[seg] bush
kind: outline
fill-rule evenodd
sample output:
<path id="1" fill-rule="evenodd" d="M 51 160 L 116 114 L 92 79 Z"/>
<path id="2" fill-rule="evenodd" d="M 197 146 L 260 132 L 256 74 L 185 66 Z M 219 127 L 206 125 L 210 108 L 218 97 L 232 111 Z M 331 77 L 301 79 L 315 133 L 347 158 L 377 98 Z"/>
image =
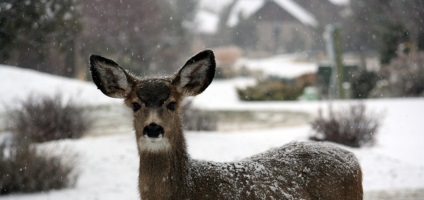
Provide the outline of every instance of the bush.
<path id="1" fill-rule="evenodd" d="M 244 88 L 245 89 L 237 89 L 239 99 L 246 101 L 264 101 L 287 100 L 297 100 L 302 93 L 305 87 L 312 85 L 315 81 L 316 77 L 312 74 L 305 74 L 293 79 L 288 79 L 276 77 L 268 77 L 266 80 L 258 81 L 256 85 Z"/>
<path id="2" fill-rule="evenodd" d="M 336 112 L 330 107 L 329 109 L 328 118 L 324 118 L 321 109 L 318 116 L 311 124 L 312 128 L 315 132 L 309 139 L 320 141 L 330 141 L 352 147 L 360 147 L 366 145 L 372 145 L 375 141 L 375 136 L 379 127 L 380 123 L 378 116 L 366 114 L 366 107 L 362 104 L 350 106 L 348 110 L 343 110 Z"/>
<path id="3" fill-rule="evenodd" d="M 71 101 L 65 103 L 62 99 L 61 95 L 56 95 L 53 97 L 44 96 L 36 98 L 35 96 L 31 96 L 20 104 L 20 109 L 11 111 L 10 110 L 9 125 L 10 131 L 16 135 L 16 139 L 31 142 L 41 142 L 69 138 L 79 138 L 84 135 L 86 131 L 90 128 L 92 121 L 87 112 L 81 107 L 76 105 Z"/>
<path id="4" fill-rule="evenodd" d="M 356 75 L 352 77 L 351 82 L 351 92 L 352 98 L 359 99 L 369 98 L 368 97 L 374 88 L 375 87 L 378 80 L 378 76 L 376 72 L 364 70 L 362 70 L 354 74 Z"/>
<path id="5" fill-rule="evenodd" d="M 424 97 L 424 52 L 418 53 L 412 53 L 408 55 L 399 57 L 392 60 L 389 65 L 383 66 L 381 73 L 385 80 L 385 84 L 381 84 L 376 90 L 372 92 L 373 96 L 398 97 Z"/>
<path id="6" fill-rule="evenodd" d="M 225 79 L 232 78 L 237 76 L 237 73 L 232 67 L 228 66 L 219 66 L 221 67 L 217 67 L 216 70 L 215 74 L 214 79 Z"/>
<path id="7" fill-rule="evenodd" d="M 255 86 L 251 86 L 244 89 L 237 89 L 238 95 L 241 100 L 248 101 L 260 101 L 281 100 L 295 100 L 302 94 L 303 88 L 296 85 L 288 84 L 284 83 L 280 81 L 270 80 L 258 82 Z"/>
<path id="8" fill-rule="evenodd" d="M 379 37 L 381 41 L 381 44 L 379 48 L 380 56 L 380 62 L 383 64 L 389 64 L 392 59 L 396 58 L 398 49 L 398 45 L 402 43 L 409 42 L 410 40 L 408 30 L 407 31 L 403 24 L 397 23 L 394 24 L 388 23 L 385 24 L 383 24 L 381 37 Z"/>
<path id="9" fill-rule="evenodd" d="M 73 186 L 77 177 L 73 172 L 74 166 L 74 162 L 69 158 L 73 158 L 73 155 L 67 155 L 67 161 L 64 160 L 57 156 L 48 156 L 47 152 L 43 151 L 38 151 L 32 146 L 28 145 L 28 143 L 10 144 L 0 143 L 0 195 L 16 192 L 24 193 L 41 191 L 45 191 L 53 189 L 58 189 Z"/>
<path id="10" fill-rule="evenodd" d="M 217 130 L 217 116 L 211 113 L 210 113 L 196 109 L 192 107 L 192 102 L 187 100 L 184 104 L 182 109 L 184 122 L 184 127 L 186 130 L 199 131 L 203 130 L 204 131 L 212 131 Z"/>

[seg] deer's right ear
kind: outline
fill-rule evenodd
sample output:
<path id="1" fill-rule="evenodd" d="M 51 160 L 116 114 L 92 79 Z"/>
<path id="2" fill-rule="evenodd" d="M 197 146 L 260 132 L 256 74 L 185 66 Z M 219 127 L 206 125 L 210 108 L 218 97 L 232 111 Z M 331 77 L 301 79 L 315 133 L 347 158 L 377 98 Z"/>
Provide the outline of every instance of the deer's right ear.
<path id="1" fill-rule="evenodd" d="M 101 91 L 106 95 L 110 97 L 117 98 L 125 98 L 130 92 L 135 79 L 131 75 L 119 66 L 118 64 L 111 60 L 97 55 L 90 55 L 90 69 L 92 76 L 94 82 Z"/>

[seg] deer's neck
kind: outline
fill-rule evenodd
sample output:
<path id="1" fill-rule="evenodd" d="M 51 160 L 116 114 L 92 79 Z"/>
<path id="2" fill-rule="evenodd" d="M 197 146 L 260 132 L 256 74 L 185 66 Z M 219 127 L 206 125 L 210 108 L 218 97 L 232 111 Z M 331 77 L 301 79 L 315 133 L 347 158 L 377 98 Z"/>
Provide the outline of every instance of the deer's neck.
<path id="1" fill-rule="evenodd" d="M 140 152 L 139 184 L 140 194 L 143 200 L 152 199 L 186 199 L 189 192 L 189 171 L 188 160 L 189 160 L 186 148 L 185 140 L 182 134 L 177 134 L 181 136 L 177 141 L 173 143 L 168 151 L 164 152 Z"/>

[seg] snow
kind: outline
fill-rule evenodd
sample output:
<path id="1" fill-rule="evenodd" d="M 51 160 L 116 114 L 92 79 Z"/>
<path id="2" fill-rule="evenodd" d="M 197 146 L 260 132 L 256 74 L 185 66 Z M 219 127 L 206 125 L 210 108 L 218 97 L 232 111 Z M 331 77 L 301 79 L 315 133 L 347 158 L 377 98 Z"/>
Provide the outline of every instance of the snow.
<path id="1" fill-rule="evenodd" d="M 311 13 L 300 6 L 291 0 L 275 0 L 276 3 L 286 10 L 297 19 L 303 23 L 304 24 L 309 25 L 315 27 L 319 24 L 318 23 L 315 18 Z"/>
<path id="2" fill-rule="evenodd" d="M 243 58 L 236 63 L 237 68 L 245 67 L 251 70 L 260 70 L 264 72 L 264 75 L 271 76 L 276 76 L 288 78 L 294 78 L 301 75 L 309 73 L 315 73 L 319 66 L 315 63 L 300 61 L 295 61 L 300 55 L 293 54 L 295 55 L 279 55 L 267 58 L 259 59 L 247 59 Z"/>
<path id="3" fill-rule="evenodd" d="M 100 104 L 121 103 L 121 100 L 114 99 L 107 97 L 101 93 L 99 93 L 95 85 L 82 81 L 71 79 L 63 78 L 27 69 L 26 71 L 15 67 L 0 65 L 0 70 L 1 82 L 0 91 L 2 95 L 0 99 L 0 112 L 7 107 L 14 106 L 14 102 L 22 100 L 29 95 L 33 94 L 36 95 L 42 95 L 53 96 L 59 92 L 66 100 L 72 99 L 82 104 Z"/>
<path id="4" fill-rule="evenodd" d="M 216 0 L 212 1 L 208 0 L 203 0 L 199 1 L 199 10 L 207 10 L 211 11 L 215 13 L 217 13 L 221 12 L 224 8 L 230 4 L 232 0 Z"/>
<path id="5" fill-rule="evenodd" d="M 330 2 L 336 5 L 348 5 L 350 2 L 350 0 L 329 0 Z"/>
<path id="6" fill-rule="evenodd" d="M 234 7 L 229 17 L 227 24 L 232 27 L 238 24 L 239 14 L 246 19 L 260 9 L 264 5 L 266 0 L 259 0 L 255 1 L 239 1 Z M 308 11 L 303 8 L 292 0 L 274 0 L 280 7 L 284 9 L 303 24 L 315 27 L 319 24 L 318 23 L 313 15 Z"/>
<path id="7" fill-rule="evenodd" d="M 377 136 L 377 145 L 370 147 L 355 149 L 340 146 L 353 152 L 360 161 L 364 176 L 363 184 L 365 192 L 381 190 L 387 191 L 424 188 L 424 166 L 423 151 L 424 135 L 422 131 L 422 112 L 424 108 L 424 98 L 404 98 L 402 99 L 377 99 L 363 101 L 369 110 L 384 113 L 382 120 L 382 126 Z M 46 145 L 65 147 L 74 151 L 79 155 L 78 164 L 79 179 L 75 187 L 63 190 L 51 191 L 34 194 L 13 194 L 5 196 L 0 196 L 1 200 L 81 199 L 125 199 L 134 200 L 138 199 L 137 185 L 138 169 L 138 156 L 133 131 L 127 133 L 54 142 Z M 244 158 L 293 141 L 305 141 L 311 132 L 309 124 L 305 124 L 297 126 L 244 131 L 226 132 L 190 132 L 186 133 L 189 153 L 193 158 L 219 162 L 240 160 Z M 122 101 L 109 98 L 103 95 L 92 83 L 68 79 L 8 66 L 0 66 L 0 84 L 1 104 L 14 107 L 17 99 L 21 99 L 28 95 L 41 93 L 52 95 L 58 90 L 67 98 L 74 98 L 82 103 L 93 105 L 122 103 Z M 205 92 L 193 99 L 193 104 L 199 108 L 214 110 L 268 110 L 297 111 L 316 114 L 319 108 L 325 109 L 328 107 L 328 102 L 262 102 L 258 103 L 246 102 L 241 102 L 237 99 L 235 88 L 251 84 L 255 81 L 251 79 L 235 79 L 233 80 L 215 80 Z M 284 72 L 292 75 L 301 73 L 295 69 L 304 64 L 292 62 L 293 67 L 285 68 Z M 333 101 L 333 108 L 340 108 L 360 101 Z M 277 57 L 275 60 L 268 60 L 269 64 L 279 66 Z M 249 60 L 252 62 L 261 63 L 261 60 Z M 311 70 L 315 67 L 310 66 Z"/>
<path id="8" fill-rule="evenodd" d="M 219 20 L 219 16 L 216 14 L 206 10 L 201 10 L 197 12 L 195 17 L 196 31 L 201 33 L 205 33 L 212 34 L 217 33 L 217 31 Z"/>
<path id="9" fill-rule="evenodd" d="M 264 5 L 265 1 L 263 0 L 260 0 L 256 1 L 238 1 L 234 6 L 229 16 L 227 23 L 228 26 L 233 27 L 237 25 L 238 24 L 239 16 L 240 15 L 245 19 L 249 17 L 249 16 L 253 14 Z"/>

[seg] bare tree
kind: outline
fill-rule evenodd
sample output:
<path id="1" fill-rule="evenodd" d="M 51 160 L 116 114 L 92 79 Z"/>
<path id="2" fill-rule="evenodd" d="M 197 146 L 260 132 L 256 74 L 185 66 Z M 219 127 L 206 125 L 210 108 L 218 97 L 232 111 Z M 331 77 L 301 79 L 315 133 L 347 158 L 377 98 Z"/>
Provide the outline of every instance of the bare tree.
<path id="1" fill-rule="evenodd" d="M 410 37 L 414 41 L 419 41 L 421 37 L 424 37 L 424 2 L 420 0 L 396 1 L 398 0 L 356 0 L 354 1 L 350 1 L 352 16 L 345 21 L 345 29 L 347 44 L 348 48 L 355 50 L 378 49 L 382 42 L 380 38 L 387 26 L 390 26 L 400 24 L 406 28 Z"/>
<path id="2" fill-rule="evenodd" d="M 191 47 L 187 38 L 187 30 L 183 28 L 183 21 L 191 17 L 188 11 L 193 8 L 188 4 L 183 4 L 178 1 L 172 2 L 165 0 L 123 0 L 119 1 L 109 0 L 100 3 L 89 1 L 85 1 L 82 9 L 86 19 L 85 24 L 86 28 L 83 34 L 83 42 L 84 48 L 81 55 L 88 55 L 92 53 L 105 54 L 115 58 L 125 65 L 130 67 L 135 71 L 139 73 L 148 73 L 155 72 L 161 69 L 163 73 L 173 71 L 178 65 L 177 63 L 182 49 Z"/>
<path id="3" fill-rule="evenodd" d="M 72 47 L 81 30 L 81 20 L 76 8 L 79 3 L 75 0 L 56 0 L 34 1 L 5 0 L 0 3 L 0 62 L 30 68 L 62 75 L 66 75 L 70 76 L 75 71 L 74 67 L 75 51 Z"/>

